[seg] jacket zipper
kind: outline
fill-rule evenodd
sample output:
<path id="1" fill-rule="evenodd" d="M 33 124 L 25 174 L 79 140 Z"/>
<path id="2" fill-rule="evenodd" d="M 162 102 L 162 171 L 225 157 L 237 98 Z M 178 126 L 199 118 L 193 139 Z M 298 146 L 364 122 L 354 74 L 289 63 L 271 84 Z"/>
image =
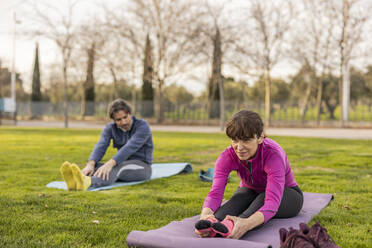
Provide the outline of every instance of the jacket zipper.
<path id="1" fill-rule="evenodd" d="M 247 170 L 248 168 L 251 184 L 252 186 L 253 184 L 254 180 L 253 182 L 252 169 L 252 163 L 248 161 L 247 162 L 245 165 L 245 161 L 240 161 L 244 163 L 244 166 Z"/>
<path id="2" fill-rule="evenodd" d="M 253 185 L 253 181 L 252 170 L 252 163 L 248 161 L 247 162 L 247 168 L 248 168 L 251 181 L 252 186 Z"/>

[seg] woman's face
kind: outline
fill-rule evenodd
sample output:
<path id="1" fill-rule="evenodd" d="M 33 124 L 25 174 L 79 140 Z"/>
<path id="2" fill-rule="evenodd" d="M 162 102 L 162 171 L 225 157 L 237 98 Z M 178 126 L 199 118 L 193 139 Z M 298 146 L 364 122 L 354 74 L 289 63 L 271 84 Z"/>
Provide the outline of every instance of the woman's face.
<path id="1" fill-rule="evenodd" d="M 252 159 L 255 155 L 257 151 L 258 145 L 262 143 L 263 138 L 261 136 L 258 140 L 256 134 L 255 137 L 246 141 L 240 140 L 232 140 L 232 146 L 236 154 L 240 160 L 248 160 Z"/>

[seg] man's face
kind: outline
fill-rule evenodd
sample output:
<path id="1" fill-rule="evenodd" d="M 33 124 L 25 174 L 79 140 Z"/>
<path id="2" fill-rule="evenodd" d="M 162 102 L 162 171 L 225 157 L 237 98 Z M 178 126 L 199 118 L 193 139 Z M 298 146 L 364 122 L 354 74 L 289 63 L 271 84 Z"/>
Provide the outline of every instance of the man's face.
<path id="1" fill-rule="evenodd" d="M 255 134 L 255 137 L 246 141 L 242 140 L 232 140 L 232 146 L 236 154 L 240 160 L 247 160 L 252 159 L 255 155 L 257 151 L 258 145 L 262 143 L 262 138 L 258 139 L 257 138 Z"/>
<path id="2" fill-rule="evenodd" d="M 115 124 L 124 131 L 128 131 L 131 127 L 132 123 L 132 118 L 131 114 L 129 114 L 122 110 L 119 111 L 113 114 Z"/>

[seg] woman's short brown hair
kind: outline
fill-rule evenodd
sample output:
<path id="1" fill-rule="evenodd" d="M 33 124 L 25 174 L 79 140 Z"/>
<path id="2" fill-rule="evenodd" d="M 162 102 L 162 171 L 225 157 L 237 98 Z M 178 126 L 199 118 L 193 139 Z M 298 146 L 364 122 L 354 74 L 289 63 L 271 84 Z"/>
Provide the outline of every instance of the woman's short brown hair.
<path id="1" fill-rule="evenodd" d="M 263 133 L 264 125 L 260 116 L 255 112 L 247 110 L 241 110 L 233 115 L 227 124 L 226 129 L 226 135 L 233 140 L 242 140 L 246 141 L 255 137 L 255 134 L 259 139 Z"/>
<path id="2" fill-rule="evenodd" d="M 110 104 L 109 111 L 109 117 L 112 119 L 114 119 L 114 114 L 120 111 L 123 111 L 127 113 L 127 114 L 131 114 L 131 108 L 129 104 L 127 104 L 127 102 L 122 99 L 116 99 Z"/>

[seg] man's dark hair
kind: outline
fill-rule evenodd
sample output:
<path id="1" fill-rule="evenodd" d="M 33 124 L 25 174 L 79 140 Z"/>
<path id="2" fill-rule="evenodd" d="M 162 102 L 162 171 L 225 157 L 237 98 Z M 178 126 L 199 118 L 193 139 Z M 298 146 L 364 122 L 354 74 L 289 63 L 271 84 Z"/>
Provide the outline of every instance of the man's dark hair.
<path id="1" fill-rule="evenodd" d="M 131 108 L 129 104 L 127 104 L 127 102 L 122 99 L 116 99 L 110 104 L 109 111 L 109 115 L 111 119 L 114 119 L 114 114 L 120 111 L 123 111 L 127 113 L 127 114 L 131 114 Z"/>
<path id="2" fill-rule="evenodd" d="M 255 137 L 254 135 L 256 134 L 258 139 L 263 133 L 264 125 L 262 120 L 260 116 L 255 112 L 247 110 L 241 110 L 233 115 L 227 124 L 226 129 L 226 135 L 233 140 L 241 140 L 246 141 Z"/>

